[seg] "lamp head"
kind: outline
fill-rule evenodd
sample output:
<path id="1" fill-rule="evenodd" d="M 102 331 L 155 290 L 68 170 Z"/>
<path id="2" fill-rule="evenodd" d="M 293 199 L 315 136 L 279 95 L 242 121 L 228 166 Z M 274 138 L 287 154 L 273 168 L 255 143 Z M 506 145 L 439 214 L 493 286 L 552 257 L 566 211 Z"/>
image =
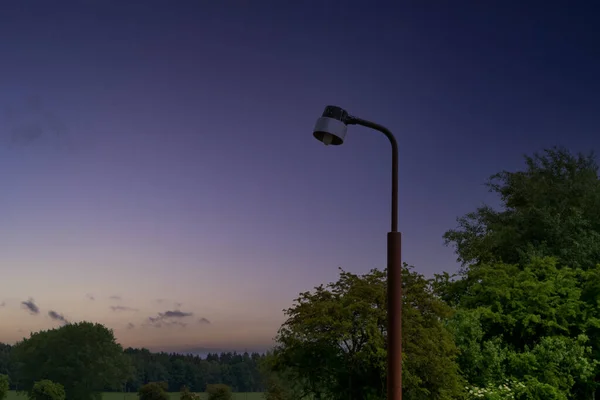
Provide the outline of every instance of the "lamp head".
<path id="1" fill-rule="evenodd" d="M 349 116 L 347 112 L 341 108 L 336 106 L 327 106 L 322 115 L 316 122 L 313 132 L 314 137 L 326 145 L 340 145 L 343 143 L 347 130 L 347 124 Z"/>

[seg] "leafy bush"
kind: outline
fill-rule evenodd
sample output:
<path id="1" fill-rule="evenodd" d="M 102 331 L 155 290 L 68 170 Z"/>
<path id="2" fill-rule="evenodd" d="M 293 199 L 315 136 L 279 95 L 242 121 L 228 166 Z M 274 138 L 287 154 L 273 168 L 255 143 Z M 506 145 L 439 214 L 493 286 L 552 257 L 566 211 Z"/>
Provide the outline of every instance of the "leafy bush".
<path id="1" fill-rule="evenodd" d="M 7 397 L 9 388 L 9 380 L 7 375 L 1 375 L 0 373 L 0 400 L 4 400 Z"/>
<path id="2" fill-rule="evenodd" d="M 232 392 L 230 387 L 226 385 L 222 384 L 208 384 L 206 390 L 208 394 L 208 400 L 232 400 Z"/>
<path id="3" fill-rule="evenodd" d="M 200 398 L 199 396 L 191 392 L 187 386 L 183 386 L 180 393 L 180 400 L 199 400 Z"/>
<path id="4" fill-rule="evenodd" d="M 65 400 L 66 396 L 64 387 L 60 384 L 46 379 L 35 382 L 32 388 L 29 393 L 29 400 Z"/>
<path id="5" fill-rule="evenodd" d="M 169 397 L 167 391 L 168 386 L 167 386 L 166 382 L 151 382 L 139 388 L 138 396 L 140 400 L 169 400 Z"/>

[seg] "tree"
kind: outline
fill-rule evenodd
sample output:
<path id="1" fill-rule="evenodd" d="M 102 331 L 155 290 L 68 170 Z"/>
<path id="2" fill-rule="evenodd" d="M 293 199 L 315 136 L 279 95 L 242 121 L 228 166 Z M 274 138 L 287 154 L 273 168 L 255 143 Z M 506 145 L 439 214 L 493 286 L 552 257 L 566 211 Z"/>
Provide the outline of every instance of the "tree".
<path id="1" fill-rule="evenodd" d="M 169 396 L 167 392 L 168 386 L 167 382 L 151 382 L 141 387 L 138 394 L 140 400 L 168 400 Z"/>
<path id="2" fill-rule="evenodd" d="M 273 352 L 269 351 L 261 361 L 260 366 L 260 371 L 265 387 L 264 396 L 266 400 L 277 400 L 300 399 L 303 397 L 304 390 L 296 379 L 290 368 L 278 368 L 278 363 L 280 362 Z"/>
<path id="3" fill-rule="evenodd" d="M 458 219 L 458 228 L 448 231 L 444 236 L 447 244 L 454 246 L 459 260 L 466 266 L 483 262 L 504 262 L 510 264 L 524 264 L 533 257 L 552 256 L 574 268 L 588 268 L 600 261 L 600 181 L 598 177 L 598 166 L 593 153 L 586 155 L 580 153 L 575 155 L 562 148 L 553 148 L 526 158 L 526 170 L 514 172 L 503 171 L 492 176 L 487 183 L 490 192 L 497 194 L 501 203 L 500 210 L 485 205 Z"/>
<path id="4" fill-rule="evenodd" d="M 269 368 L 271 372 L 294 383 L 298 398 L 359 399 L 384 398 L 386 389 L 386 271 L 373 270 L 363 276 L 341 271 L 339 281 L 316 287 L 314 291 L 301 293 L 293 306 L 285 311 L 287 319 L 279 330 L 276 347 L 271 357 Z M 403 271 L 404 304 L 403 327 L 404 369 L 403 373 L 404 395 L 405 400 L 420 399 L 454 399 L 462 394 L 463 384 L 455 359 L 457 351 L 450 334 L 445 328 L 441 320 L 450 316 L 451 309 L 434 296 L 430 282 L 405 264 Z"/>
<path id="5" fill-rule="evenodd" d="M 222 384 L 209 384 L 207 386 L 208 400 L 232 400 L 232 392 L 230 387 L 226 385 Z"/>
<path id="6" fill-rule="evenodd" d="M 61 384 L 50 381 L 45 379 L 34 383 L 31 389 L 28 396 L 29 400 L 65 400 L 66 397 L 64 388 Z"/>
<path id="7" fill-rule="evenodd" d="M 0 375 L 0 400 L 4 400 L 7 397 L 9 389 L 9 380 L 7 375 Z"/>
<path id="8" fill-rule="evenodd" d="M 520 399 L 529 400 L 580 398 L 588 397 L 575 395 L 576 384 L 584 384 L 592 378 L 597 362 L 590 359 L 590 349 L 587 337 L 583 335 L 573 338 L 566 336 L 542 336 L 534 345 L 527 345 L 519 349 L 503 340 L 499 336 L 487 338 L 483 326 L 486 310 L 459 310 L 449 322 L 450 329 L 455 335 L 458 347 L 461 351 L 458 361 L 464 376 L 474 389 L 484 389 L 491 394 L 496 394 L 498 388 L 507 395 L 520 393 Z M 511 383 L 515 390 L 506 391 L 503 388 L 506 383 Z"/>
<path id="9" fill-rule="evenodd" d="M 446 243 L 454 246 L 463 267 L 457 279 L 447 274 L 437 276 L 436 292 L 449 304 L 465 311 L 460 322 L 454 321 L 455 335 L 461 354 L 459 362 L 469 382 L 497 380 L 501 373 L 520 379 L 525 386 L 520 395 L 523 399 L 552 398 L 590 398 L 598 385 L 600 369 L 595 361 L 600 355 L 600 223 L 600 183 L 595 155 L 572 154 L 561 148 L 553 148 L 526 158 L 525 170 L 513 172 L 503 171 L 492 176 L 488 182 L 489 191 L 498 194 L 500 206 L 497 210 L 485 205 L 458 219 L 459 227 L 445 234 Z M 473 332 L 481 329 L 480 339 L 465 339 L 468 331 Z M 563 357 L 566 350 L 575 358 Z M 476 359 L 480 360 L 479 368 L 473 366 Z M 538 362 L 543 353 L 546 361 Z M 487 362 L 494 362 L 494 370 Z"/>
<path id="10" fill-rule="evenodd" d="M 85 400 L 99 396 L 102 390 L 108 387 L 116 389 L 122 388 L 131 371 L 120 345 L 116 343 L 113 332 L 102 325 L 85 322 L 74 324 L 68 324 L 59 328 L 35 333 L 14 346 L 12 355 L 19 364 L 17 374 L 17 378 L 21 388 L 26 391 L 31 391 L 35 382 L 44 379 L 50 379 L 63 385 L 68 397 Z"/>

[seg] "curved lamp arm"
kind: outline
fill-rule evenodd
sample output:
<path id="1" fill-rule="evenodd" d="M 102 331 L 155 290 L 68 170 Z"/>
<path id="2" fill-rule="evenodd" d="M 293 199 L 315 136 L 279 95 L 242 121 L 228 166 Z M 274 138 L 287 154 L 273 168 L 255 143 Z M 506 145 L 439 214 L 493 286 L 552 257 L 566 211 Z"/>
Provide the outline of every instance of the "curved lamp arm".
<path id="1" fill-rule="evenodd" d="M 384 134 L 388 138 L 392 148 L 392 199 L 391 226 L 391 232 L 398 232 L 398 154 L 398 147 L 396 139 L 390 130 L 379 124 L 353 116 L 348 115 L 345 122 L 349 125 L 359 125 L 376 130 Z"/>

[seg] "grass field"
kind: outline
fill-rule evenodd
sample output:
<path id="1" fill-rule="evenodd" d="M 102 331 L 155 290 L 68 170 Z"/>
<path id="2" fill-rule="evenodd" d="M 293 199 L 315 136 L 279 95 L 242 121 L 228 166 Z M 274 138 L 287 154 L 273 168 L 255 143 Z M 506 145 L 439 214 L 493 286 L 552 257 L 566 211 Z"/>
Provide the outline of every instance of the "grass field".
<path id="1" fill-rule="evenodd" d="M 103 400 L 132 400 L 137 399 L 137 395 L 133 393 L 105 393 L 103 396 Z M 263 400 L 264 398 L 262 393 L 233 393 L 233 400 Z M 6 400 L 25 400 L 28 398 L 26 396 L 20 395 L 13 391 L 10 391 Z M 179 400 L 179 393 L 171 393 L 170 395 L 172 400 Z M 206 400 L 208 397 L 206 393 L 200 393 L 201 400 Z"/>

